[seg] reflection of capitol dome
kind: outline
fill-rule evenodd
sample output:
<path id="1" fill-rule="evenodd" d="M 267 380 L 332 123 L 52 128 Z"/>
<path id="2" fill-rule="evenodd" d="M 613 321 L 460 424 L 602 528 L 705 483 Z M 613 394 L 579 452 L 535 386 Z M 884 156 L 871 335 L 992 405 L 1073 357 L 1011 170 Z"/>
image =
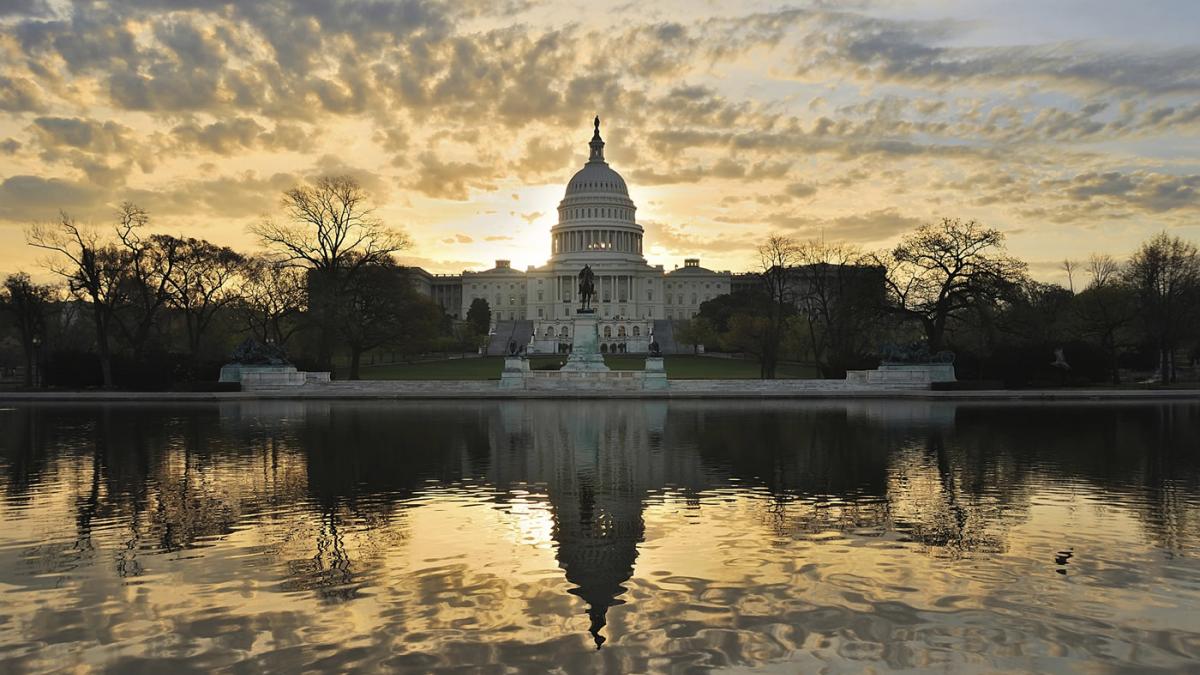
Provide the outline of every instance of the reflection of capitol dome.
<path id="1" fill-rule="evenodd" d="M 629 196 L 625 180 L 609 166 L 604 157 L 604 143 L 599 130 L 599 117 L 594 120 L 594 133 L 589 145 L 590 149 L 589 160 L 569 181 L 564 197 L 558 206 L 559 221 L 552 229 L 552 260 L 578 260 L 590 263 L 598 259 L 619 261 L 644 262 L 642 255 L 643 228 L 636 223 L 636 206 Z"/>
<path id="2" fill-rule="evenodd" d="M 598 649 L 606 639 L 599 633 L 607 623 L 607 612 L 610 607 L 625 604 L 620 597 L 626 590 L 623 584 L 631 578 L 639 544 L 644 536 L 640 494 L 622 486 L 593 485 L 593 475 L 576 476 L 576 494 L 552 495 L 555 512 L 554 537 L 558 544 L 557 559 L 567 578 L 575 586 L 569 592 L 583 599 L 588 604 L 589 630 Z"/>

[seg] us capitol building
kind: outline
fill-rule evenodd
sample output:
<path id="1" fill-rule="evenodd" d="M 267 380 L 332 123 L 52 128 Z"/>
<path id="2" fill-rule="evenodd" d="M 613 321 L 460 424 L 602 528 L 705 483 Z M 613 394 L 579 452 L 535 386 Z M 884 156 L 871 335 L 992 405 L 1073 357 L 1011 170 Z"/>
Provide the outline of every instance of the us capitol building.
<path id="1" fill-rule="evenodd" d="M 662 346 L 672 345 L 671 321 L 695 317 L 702 302 L 730 292 L 735 275 L 703 269 L 696 258 L 687 258 L 683 267 L 666 273 L 661 265 L 650 266 L 644 258 L 644 229 L 636 220 L 637 207 L 629 195 L 626 182 L 605 160 L 599 117 L 595 119 L 588 162 L 570 180 L 558 208 L 558 222 L 551 229 L 549 262 L 542 266 L 530 266 L 524 271 L 513 269 L 507 260 L 497 260 L 494 268 L 480 272 L 464 272 L 460 275 L 435 275 L 416 269 L 418 287 L 433 298 L 454 318 L 464 319 L 473 300 L 483 297 L 491 310 L 493 338 L 489 353 L 500 351 L 511 342 L 526 346 L 530 353 L 558 353 L 566 350 L 572 341 L 571 320 L 578 305 L 578 273 L 588 264 L 596 276 L 594 305 L 599 322 L 599 340 L 603 352 L 647 352 L 652 334 Z"/>

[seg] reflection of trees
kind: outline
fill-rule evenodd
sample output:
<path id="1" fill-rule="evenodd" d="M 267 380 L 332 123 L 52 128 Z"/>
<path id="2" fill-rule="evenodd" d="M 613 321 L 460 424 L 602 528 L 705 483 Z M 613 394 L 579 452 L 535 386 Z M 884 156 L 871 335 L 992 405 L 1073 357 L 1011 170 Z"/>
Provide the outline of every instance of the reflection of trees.
<path id="1" fill-rule="evenodd" d="M 713 403 L 671 407 L 664 435 L 664 445 L 669 448 L 695 448 L 713 487 L 735 481 L 741 487 L 766 489 L 766 498 L 761 503 L 765 521 L 779 534 L 794 536 L 824 531 L 879 527 L 887 521 L 886 482 L 888 453 L 893 437 L 905 431 L 867 422 L 852 405 L 757 404 L 752 412 L 741 406 Z"/>
<path id="2" fill-rule="evenodd" d="M 484 483 L 495 490 L 497 506 L 516 490 L 544 491 L 552 510 L 557 562 L 574 593 L 586 603 L 590 629 L 597 644 L 621 622 L 624 613 L 607 611 L 623 601 L 645 534 L 645 500 L 665 491 L 703 509 L 723 509 L 717 490 L 733 492 L 780 536 L 836 531 L 907 537 L 944 556 L 1006 550 L 1011 525 L 1026 518 L 1036 493 L 1064 480 L 1087 482 L 1137 514 L 1146 537 L 1174 551 L 1200 540 L 1195 494 L 1200 493 L 1200 407 L 1191 404 L 1106 406 L 970 404 L 909 406 L 879 402 L 755 404 L 533 401 L 500 403 L 305 403 L 171 407 L 139 406 L 26 406 L 0 416 L 0 485 L 5 505 L 31 505 L 51 488 L 73 496 L 62 519 L 69 533 L 64 544 L 47 544 L 28 556 L 42 570 L 61 573 L 95 560 L 120 574 L 136 575 L 155 567 L 154 555 L 203 546 L 253 524 L 257 532 L 249 562 L 279 573 L 281 591 L 307 591 L 327 603 L 360 597 L 390 550 L 405 543 L 405 510 L 424 501 L 429 486 L 447 489 Z"/>
<path id="3" fill-rule="evenodd" d="M 1151 541 L 1164 548 L 1178 549 L 1183 541 L 1200 538 L 1200 507 L 1180 497 L 1200 490 L 1200 407 L 1190 403 L 1144 404 L 1138 403 L 988 406 L 960 406 L 953 434 L 954 443 L 966 457 L 962 463 L 973 470 L 967 487 L 972 494 L 985 495 L 1002 504 L 1048 480 L 1065 477 L 1089 483 L 1137 515 Z"/>

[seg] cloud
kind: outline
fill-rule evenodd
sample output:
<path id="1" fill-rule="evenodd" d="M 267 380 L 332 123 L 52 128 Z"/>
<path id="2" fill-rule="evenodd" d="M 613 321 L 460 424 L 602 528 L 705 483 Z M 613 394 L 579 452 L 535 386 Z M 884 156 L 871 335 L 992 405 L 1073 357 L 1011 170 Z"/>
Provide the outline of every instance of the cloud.
<path id="1" fill-rule="evenodd" d="M 520 218 L 528 223 L 532 224 L 533 223 L 544 215 L 544 213 L 537 211 L 532 212 L 524 213 L 520 213 Z"/>
<path id="2" fill-rule="evenodd" d="M 174 149 L 185 151 L 205 151 L 221 155 L 230 155 L 243 150 L 259 148 L 302 151 L 313 147 L 313 135 L 298 123 L 278 122 L 271 131 L 252 118 L 236 117 L 229 119 L 223 119 L 204 125 L 192 121 L 178 124 L 170 131 L 174 144 Z"/>
<path id="3" fill-rule="evenodd" d="M 0 181 L 0 219 L 22 223 L 31 223 L 54 219 L 61 209 L 81 217 L 87 217 L 97 212 L 106 199 L 104 191 L 91 184 L 58 178 L 47 178 L 29 175 L 15 175 Z"/>
<path id="4" fill-rule="evenodd" d="M 563 180 L 585 155 L 591 115 L 601 114 L 608 158 L 634 188 L 652 196 L 654 219 L 702 225 L 648 225 L 670 250 L 746 250 L 765 228 L 797 233 L 842 232 L 861 241 L 879 241 L 915 223 L 908 213 L 947 208 L 969 210 L 1037 233 L 1042 222 L 1097 227 L 1096 222 L 1124 221 L 1123 230 L 1169 226 L 1195 214 L 1197 169 L 1190 150 L 1200 125 L 1200 49 L 1167 50 L 1126 42 L 1003 44 L 1003 30 L 987 33 L 994 46 L 980 46 L 981 21 L 903 21 L 874 3 L 809 3 L 803 7 L 755 13 L 702 7 L 671 15 L 651 7 L 609 23 L 590 21 L 560 25 L 520 2 L 416 0 L 137 0 L 48 4 L 34 0 L 0 0 L 0 154 L 8 164 L 9 197 L 24 180 L 31 191 L 17 210 L 57 210 L 58 204 L 110 204 L 132 195 L 157 212 L 241 231 L 244 219 L 277 209 L 279 191 L 320 174 L 352 173 L 380 207 L 411 204 L 416 196 L 436 221 L 476 193 Z M 534 224 L 550 205 L 522 193 L 519 215 Z"/>
<path id="5" fill-rule="evenodd" d="M 1179 209 L 1200 209 L 1200 175 L 1175 175 L 1146 172 L 1123 173 L 1115 172 L 1091 172 L 1077 175 L 1065 181 L 1050 181 L 1046 187 L 1061 190 L 1066 199 L 1077 202 L 1131 207 L 1153 213 L 1158 213 Z"/>
<path id="6" fill-rule="evenodd" d="M 799 198 L 806 198 L 814 195 L 817 191 L 816 187 L 808 183 L 790 183 L 785 190 L 788 196 Z"/>
<path id="7" fill-rule="evenodd" d="M 0 0 L 0 18 L 5 17 L 17 16 L 34 17 L 44 16 L 50 12 L 50 8 L 44 0 Z"/>
<path id="8" fill-rule="evenodd" d="M 40 143 L 47 148 L 66 146 L 84 151 L 101 154 L 128 153 L 133 149 L 132 131 L 129 127 L 111 121 L 103 122 L 92 119 L 53 117 L 40 117 L 35 119 L 33 125 Z"/>
<path id="9" fill-rule="evenodd" d="M 688 233 L 681 228 L 651 220 L 641 222 L 645 230 L 645 239 L 648 246 L 662 247 L 672 252 L 692 253 L 703 252 L 727 253 L 734 250 L 753 250 L 758 243 L 752 236 L 748 235 L 713 238 Z"/>
<path id="10" fill-rule="evenodd" d="M 13 77 L 0 75 L 0 111 L 15 112 L 40 111 L 46 108 L 41 89 L 30 79 L 22 77 Z"/>
<path id="11" fill-rule="evenodd" d="M 452 237 L 445 238 L 441 241 L 447 244 L 467 244 L 475 242 L 472 237 L 462 234 L 457 234 Z"/>
<path id="12" fill-rule="evenodd" d="M 424 152 L 418 158 L 417 180 L 405 186 L 431 197 L 463 201 L 468 199 L 468 188 L 487 189 L 494 189 L 494 170 L 491 166 L 479 163 L 443 161 L 431 152 Z"/>
<path id="13" fill-rule="evenodd" d="M 1077 43 L 991 47 L 946 46 L 965 32 L 966 25 L 951 21 L 897 21 L 844 12 L 814 13 L 807 30 L 795 51 L 796 75 L 806 78 L 817 76 L 822 71 L 834 71 L 876 82 L 895 81 L 945 87 L 1018 81 L 1043 82 L 1094 92 L 1116 90 L 1157 95 L 1200 92 L 1200 48 L 1161 50 L 1108 49 Z"/>

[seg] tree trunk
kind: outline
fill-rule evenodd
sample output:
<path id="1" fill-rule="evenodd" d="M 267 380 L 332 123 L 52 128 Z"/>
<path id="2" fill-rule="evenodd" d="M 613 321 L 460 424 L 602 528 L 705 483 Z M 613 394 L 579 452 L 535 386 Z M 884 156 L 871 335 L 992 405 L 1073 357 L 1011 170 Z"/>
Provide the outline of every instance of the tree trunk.
<path id="1" fill-rule="evenodd" d="M 1115 385 L 1120 385 L 1120 378 L 1117 352 L 1115 346 L 1110 344 L 1107 349 L 1108 353 L 1111 372 L 1111 383 Z"/>
<path id="2" fill-rule="evenodd" d="M 113 388 L 115 383 L 113 377 L 111 355 L 108 338 L 107 324 L 102 315 L 102 311 L 98 309 L 95 312 L 95 317 L 97 348 L 102 374 L 102 380 L 104 388 Z"/>
<path id="3" fill-rule="evenodd" d="M 34 386 L 35 351 L 33 345 L 27 341 L 23 341 L 25 362 L 24 383 L 25 387 L 30 388 Z"/>
<path id="4" fill-rule="evenodd" d="M 351 357 L 349 371 L 349 380 L 360 380 L 360 365 L 362 349 L 357 347 L 351 347 Z"/>
<path id="5" fill-rule="evenodd" d="M 1160 382 L 1163 384 L 1169 384 L 1171 380 L 1171 371 L 1169 363 L 1169 354 L 1168 347 L 1164 341 L 1160 343 Z"/>

